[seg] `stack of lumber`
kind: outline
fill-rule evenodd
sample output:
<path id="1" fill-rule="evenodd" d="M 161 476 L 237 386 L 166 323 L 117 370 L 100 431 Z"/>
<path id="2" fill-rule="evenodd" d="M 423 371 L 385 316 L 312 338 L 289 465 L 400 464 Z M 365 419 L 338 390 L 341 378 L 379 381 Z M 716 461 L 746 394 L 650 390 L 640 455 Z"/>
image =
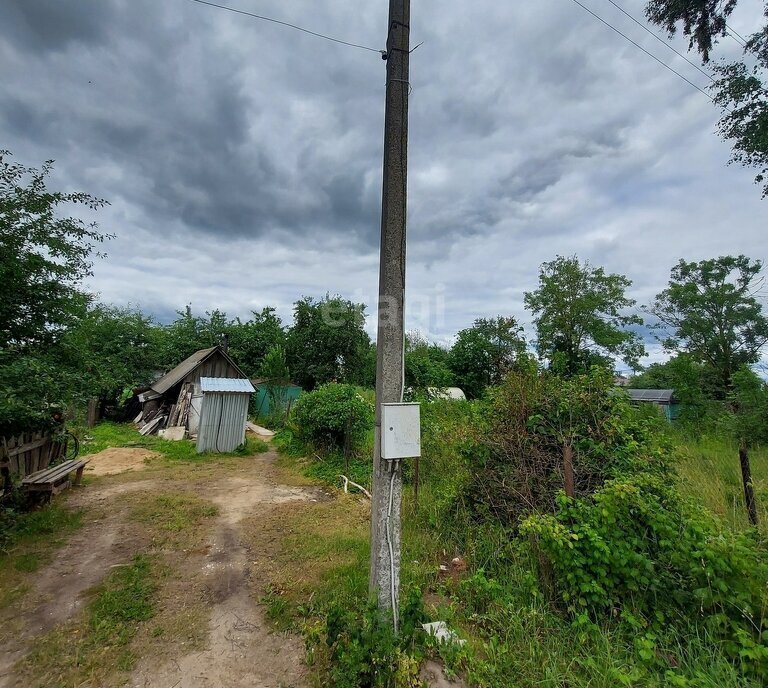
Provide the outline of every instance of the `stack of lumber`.
<path id="1" fill-rule="evenodd" d="M 168 428 L 188 428 L 189 415 L 191 407 L 194 387 L 193 383 L 187 383 L 182 386 L 176 402 L 169 407 L 163 403 L 158 407 L 147 411 L 143 411 L 134 419 L 134 423 L 139 427 L 140 434 L 145 435 L 157 434 Z M 179 432 L 170 433 L 174 438 L 178 437 Z"/>

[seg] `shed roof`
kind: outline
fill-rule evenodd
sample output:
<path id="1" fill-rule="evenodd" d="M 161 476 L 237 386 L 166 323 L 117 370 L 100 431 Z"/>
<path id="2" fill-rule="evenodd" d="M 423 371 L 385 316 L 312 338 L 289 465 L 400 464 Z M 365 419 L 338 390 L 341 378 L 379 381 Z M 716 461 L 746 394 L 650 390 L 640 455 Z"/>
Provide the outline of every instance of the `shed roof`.
<path id="1" fill-rule="evenodd" d="M 228 378 L 223 378 L 201 377 L 200 380 L 201 391 L 204 393 L 209 392 L 248 393 L 254 393 L 255 389 L 248 379 Z"/>
<path id="2" fill-rule="evenodd" d="M 661 403 L 673 403 L 674 390 L 670 389 L 630 389 L 632 388 L 626 390 L 631 400 L 636 401 L 641 401 Z"/>
<path id="3" fill-rule="evenodd" d="M 194 353 L 171 370 L 165 375 L 151 385 L 151 389 L 160 394 L 163 394 L 180 382 L 198 366 L 206 360 L 216 352 L 218 352 L 245 378 L 246 376 L 228 354 L 222 350 L 220 346 L 215 346 L 210 348 L 200 350 Z"/>

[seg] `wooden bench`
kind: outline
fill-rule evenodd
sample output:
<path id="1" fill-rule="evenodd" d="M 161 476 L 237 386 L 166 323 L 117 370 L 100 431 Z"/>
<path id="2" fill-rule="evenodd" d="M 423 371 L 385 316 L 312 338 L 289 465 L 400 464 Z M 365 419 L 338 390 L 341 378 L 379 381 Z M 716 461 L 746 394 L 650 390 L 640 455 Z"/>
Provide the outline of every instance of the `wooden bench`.
<path id="1" fill-rule="evenodd" d="M 29 492 L 48 493 L 48 497 L 58 493 L 71 486 L 70 473 L 76 472 L 74 486 L 80 485 L 84 468 L 88 461 L 80 459 L 72 459 L 53 467 L 25 476 L 22 481 L 23 488 Z"/>

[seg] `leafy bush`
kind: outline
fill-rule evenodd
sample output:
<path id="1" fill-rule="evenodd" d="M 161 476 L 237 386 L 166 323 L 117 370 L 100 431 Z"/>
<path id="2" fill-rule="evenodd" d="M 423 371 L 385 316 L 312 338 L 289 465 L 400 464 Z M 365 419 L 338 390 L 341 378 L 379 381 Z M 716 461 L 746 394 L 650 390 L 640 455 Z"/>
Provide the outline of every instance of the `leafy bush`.
<path id="1" fill-rule="evenodd" d="M 418 658 L 417 633 L 420 624 L 426 620 L 422 609 L 420 592 L 414 590 L 400 612 L 399 634 L 394 635 L 391 617 L 384 614 L 371 603 L 363 614 L 337 604 L 330 609 L 326 621 L 326 640 L 331 652 L 330 684 L 338 688 L 415 688 L 422 685 L 418 678 L 420 662 Z"/>
<path id="2" fill-rule="evenodd" d="M 588 495 L 601 486 L 605 480 L 642 471 L 667 472 L 671 447 L 658 427 L 664 421 L 633 408 L 626 397 L 614 389 L 611 375 L 601 368 L 593 368 L 590 373 L 565 380 L 546 373 L 530 372 L 514 372 L 507 376 L 502 384 L 489 392 L 488 425 L 481 435 L 474 462 L 476 466 L 468 497 L 479 511 L 487 512 L 505 524 L 516 526 L 521 515 L 537 511 L 554 512 L 556 494 L 564 485 L 563 456 L 565 446 L 572 447 L 575 495 Z"/>
<path id="3" fill-rule="evenodd" d="M 657 476 L 645 474 L 610 481 L 589 499 L 571 499 L 559 495 L 556 515 L 532 515 L 522 523 L 520 530 L 543 565 L 543 579 L 549 582 L 554 597 L 571 615 L 593 617 L 608 613 L 619 613 L 629 621 L 641 616 L 640 627 L 659 626 L 674 620 L 702 622 L 708 632 L 724 640 L 724 649 L 759 672 L 768 672 L 768 617 L 768 592 L 764 584 L 768 577 L 768 561 L 753 532 L 739 533 L 723 530 L 714 518 L 681 497 L 673 484 Z"/>
<path id="4" fill-rule="evenodd" d="M 363 442 L 366 431 L 373 425 L 373 406 L 360 395 L 354 386 L 345 384 L 329 383 L 312 392 L 302 395 L 295 404 L 292 416 L 292 422 L 298 439 L 316 448 L 326 450 L 342 449 L 348 435 L 350 446 L 353 450 Z"/>
<path id="5" fill-rule="evenodd" d="M 483 409 L 480 402 L 447 400 L 442 399 L 421 404 L 421 429 L 422 455 L 419 461 L 419 473 L 420 491 L 426 495 L 420 500 L 432 526 L 441 528 L 451 525 L 452 520 L 446 511 L 457 508 L 457 504 L 471 480 L 470 458 L 477 450 L 478 427 L 482 423 Z M 415 466 L 414 462 L 407 462 L 405 468 L 406 480 L 413 481 Z"/>

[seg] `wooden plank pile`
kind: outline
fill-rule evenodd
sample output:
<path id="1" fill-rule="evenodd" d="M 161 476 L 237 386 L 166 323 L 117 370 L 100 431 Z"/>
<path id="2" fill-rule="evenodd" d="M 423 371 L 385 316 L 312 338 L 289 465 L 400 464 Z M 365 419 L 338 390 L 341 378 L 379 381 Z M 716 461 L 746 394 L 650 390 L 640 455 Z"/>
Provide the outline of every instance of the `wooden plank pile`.
<path id="1" fill-rule="evenodd" d="M 138 427 L 141 435 L 163 434 L 164 429 L 183 427 L 188 428 L 190 411 L 192 407 L 192 399 L 194 388 L 193 383 L 185 383 L 181 388 L 176 403 L 169 406 L 162 399 L 159 406 L 146 411 L 144 410 L 133 420 Z M 173 437 L 178 439 L 178 432 L 174 432 Z"/>

